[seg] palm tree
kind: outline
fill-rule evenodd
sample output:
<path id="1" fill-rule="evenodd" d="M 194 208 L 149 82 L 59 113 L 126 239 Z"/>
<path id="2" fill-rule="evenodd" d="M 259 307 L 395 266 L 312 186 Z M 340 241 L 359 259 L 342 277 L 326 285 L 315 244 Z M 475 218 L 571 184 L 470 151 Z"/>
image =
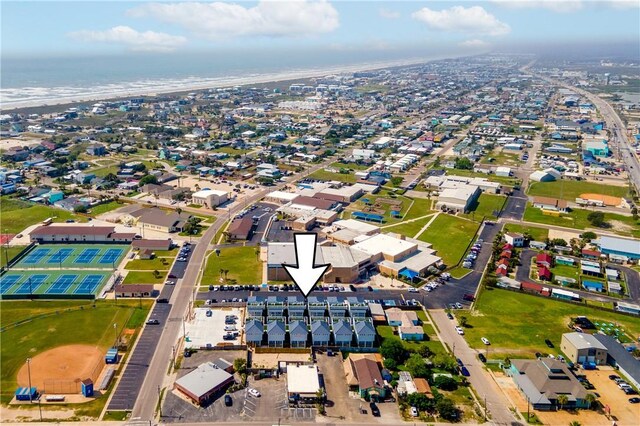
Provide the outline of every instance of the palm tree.
<path id="1" fill-rule="evenodd" d="M 225 278 L 225 282 L 227 280 L 228 274 L 230 271 L 228 269 L 224 269 L 226 270 L 223 270 Z"/>
<path id="2" fill-rule="evenodd" d="M 559 394 L 557 398 L 557 402 L 560 406 L 560 409 L 563 409 L 563 406 L 568 403 L 568 399 L 567 395 L 563 394 Z"/>
<path id="3" fill-rule="evenodd" d="M 220 278 L 224 277 L 223 276 L 224 271 L 221 267 L 219 270 Z"/>
<path id="4" fill-rule="evenodd" d="M 260 249 L 258 248 L 255 249 L 256 258 L 258 261 L 260 253 Z"/>
<path id="5" fill-rule="evenodd" d="M 588 404 L 588 408 L 590 409 L 593 403 L 596 402 L 596 396 L 592 393 L 588 393 L 585 398 L 585 400 Z"/>
<path id="6" fill-rule="evenodd" d="M 581 426 L 581 423 L 578 421 L 575 420 L 573 421 L 568 425 L 571 426 Z"/>

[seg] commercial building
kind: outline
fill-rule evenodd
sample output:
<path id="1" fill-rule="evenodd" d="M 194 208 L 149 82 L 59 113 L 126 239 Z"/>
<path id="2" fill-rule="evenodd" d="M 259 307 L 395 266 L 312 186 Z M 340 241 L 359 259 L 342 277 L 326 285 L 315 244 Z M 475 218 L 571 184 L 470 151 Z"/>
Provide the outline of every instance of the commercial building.
<path id="1" fill-rule="evenodd" d="M 347 204 L 355 201 L 362 196 L 363 192 L 362 188 L 358 186 L 352 185 L 350 186 L 345 186 L 338 188 L 328 188 L 324 189 L 317 193 L 314 197 L 327 200 L 336 201 Z"/>
<path id="2" fill-rule="evenodd" d="M 208 362 L 200 365 L 193 371 L 178 379 L 174 384 L 175 388 L 181 392 L 192 401 L 196 404 L 201 405 L 206 403 L 216 394 L 234 382 L 233 375 L 224 370 L 219 368 L 213 363 Z"/>
<path id="3" fill-rule="evenodd" d="M 567 201 L 549 197 L 533 197 L 533 206 L 540 209 L 560 212 L 564 213 L 568 212 L 568 206 Z"/>
<path id="4" fill-rule="evenodd" d="M 517 359 L 512 361 L 507 373 L 512 377 L 517 387 L 525 396 L 535 410 L 551 411 L 560 408 L 558 401 L 558 395 L 565 395 L 569 401 L 561 406 L 566 409 L 587 408 L 589 404 L 586 399 L 588 393 L 570 370 L 566 364 L 556 359 L 547 358 L 532 360 Z"/>
<path id="5" fill-rule="evenodd" d="M 610 259 L 613 257 L 622 258 L 627 260 L 634 259 L 640 259 L 640 240 L 636 239 L 628 239 L 606 236 L 602 236 L 597 240 L 592 242 L 597 245 L 602 253 L 607 255 Z"/>
<path id="6" fill-rule="evenodd" d="M 522 234 L 518 233 L 510 232 L 508 232 L 504 234 L 504 238 L 507 243 L 512 245 L 514 247 L 523 247 L 524 243 L 524 237 Z"/>
<path id="7" fill-rule="evenodd" d="M 438 196 L 438 200 L 436 204 L 436 209 L 446 209 L 453 210 L 457 212 L 465 212 L 469 211 L 474 202 L 477 200 L 481 193 L 481 191 L 479 187 L 472 185 L 466 185 L 466 186 L 454 188 L 447 188 L 441 191 Z"/>
<path id="8" fill-rule="evenodd" d="M 30 232 L 30 240 L 33 242 L 45 243 L 50 242 L 114 242 L 129 243 L 133 241 L 136 233 L 119 233 L 115 232 L 115 227 L 111 226 L 103 226 L 61 225 L 59 226 L 53 225 L 41 226 Z"/>
<path id="9" fill-rule="evenodd" d="M 439 192 L 445 189 L 452 189 L 461 187 L 472 186 L 478 187 L 481 191 L 494 194 L 500 192 L 501 186 L 499 183 L 490 181 L 485 178 L 457 176 L 454 175 L 444 176 L 430 176 L 423 182 L 426 188 Z"/>
<path id="10" fill-rule="evenodd" d="M 287 363 L 286 368 L 286 372 L 287 392 L 288 398 L 298 401 L 299 400 L 315 401 L 321 388 L 319 378 L 319 372 L 317 366 L 312 364 L 299 364 Z"/>
<path id="11" fill-rule="evenodd" d="M 607 359 L 607 348 L 591 334 L 583 333 L 573 332 L 563 334 L 561 341 L 561 349 L 570 361 L 581 364 L 592 363 L 598 365 L 602 365 L 606 363 Z"/>
<path id="12" fill-rule="evenodd" d="M 208 208 L 213 208 L 218 206 L 224 203 L 228 200 L 228 193 L 224 191 L 217 190 L 205 189 L 192 194 L 192 203 L 194 204 L 201 205 Z"/>
<path id="13" fill-rule="evenodd" d="M 595 334 L 594 337 L 607 349 L 607 363 L 617 368 L 633 386 L 640 389 L 640 362 L 622 345 L 610 336 L 602 334 Z"/>
<path id="14" fill-rule="evenodd" d="M 252 232 L 254 228 L 254 222 L 252 218 L 247 216 L 239 219 L 234 219 L 229 226 L 227 230 L 228 235 L 230 240 L 246 240 L 250 239 Z"/>
<path id="15" fill-rule="evenodd" d="M 126 213 L 120 217 L 120 221 L 127 225 L 140 227 L 146 229 L 169 233 L 176 232 L 181 232 L 184 226 L 191 215 L 185 213 L 167 212 L 156 207 L 148 208 L 143 207 L 130 213 Z"/>

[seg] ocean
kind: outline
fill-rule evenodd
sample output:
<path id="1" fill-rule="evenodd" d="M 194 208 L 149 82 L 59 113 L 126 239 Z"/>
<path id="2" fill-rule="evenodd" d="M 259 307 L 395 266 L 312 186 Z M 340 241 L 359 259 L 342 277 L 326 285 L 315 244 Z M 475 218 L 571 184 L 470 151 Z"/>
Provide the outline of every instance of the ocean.
<path id="1" fill-rule="evenodd" d="M 61 103 L 82 100 L 104 99 L 117 96 L 129 96 L 148 93 L 160 93 L 241 84 L 310 77 L 332 72 L 347 71 L 421 62 L 447 57 L 460 56 L 453 52 L 417 52 L 413 49 L 381 51 L 309 50 L 302 51 L 227 51 L 192 53 L 156 54 L 136 54 L 74 57 L 2 58 L 2 71 L 0 77 L 0 105 L 5 109 Z"/>

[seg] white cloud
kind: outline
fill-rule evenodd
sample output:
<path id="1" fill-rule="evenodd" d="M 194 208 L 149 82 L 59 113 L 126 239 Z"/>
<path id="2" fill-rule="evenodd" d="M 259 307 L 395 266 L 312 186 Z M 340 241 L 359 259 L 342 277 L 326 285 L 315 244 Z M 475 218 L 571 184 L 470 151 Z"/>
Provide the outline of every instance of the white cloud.
<path id="1" fill-rule="evenodd" d="M 118 26 L 102 31 L 97 31 L 83 30 L 69 33 L 68 35 L 74 39 L 86 42 L 100 42 L 118 44 L 124 45 L 135 51 L 171 51 L 186 43 L 187 39 L 182 36 L 176 36 L 168 34 L 151 31 L 139 32 L 127 26 Z"/>
<path id="2" fill-rule="evenodd" d="M 385 8 L 380 8 L 379 11 L 379 16 L 386 19 L 397 19 L 401 17 L 401 15 L 399 12 L 390 10 Z"/>
<path id="3" fill-rule="evenodd" d="M 335 8 L 325 0 L 291 0 L 289 1 L 261 1 L 253 7 L 247 7 L 237 4 L 220 2 L 208 3 L 191 2 L 187 3 L 150 3 L 135 7 L 127 12 L 134 17 L 152 17 L 166 23 L 179 25 L 190 31 L 203 37 L 216 39 L 241 36 L 303 36 L 334 31 L 339 25 L 339 16 Z"/>
<path id="4" fill-rule="evenodd" d="M 415 12 L 411 15 L 415 19 L 425 23 L 428 27 L 435 30 L 479 34 L 485 34 L 494 36 L 508 34 L 511 30 L 509 25 L 500 21 L 480 6 L 474 6 L 467 8 L 460 6 L 455 6 L 450 8 L 439 11 L 433 10 L 426 7 Z"/>
<path id="5" fill-rule="evenodd" d="M 479 39 L 474 39 L 470 40 L 467 40 L 459 43 L 459 46 L 464 47 L 481 49 L 489 47 L 490 45 L 489 43 Z"/>
<path id="6" fill-rule="evenodd" d="M 575 12 L 588 7 L 610 7 L 616 9 L 628 9 L 640 7 L 640 1 L 636 0 L 492 0 L 492 2 L 508 8 L 517 8 L 546 9 L 554 12 L 563 13 Z"/>

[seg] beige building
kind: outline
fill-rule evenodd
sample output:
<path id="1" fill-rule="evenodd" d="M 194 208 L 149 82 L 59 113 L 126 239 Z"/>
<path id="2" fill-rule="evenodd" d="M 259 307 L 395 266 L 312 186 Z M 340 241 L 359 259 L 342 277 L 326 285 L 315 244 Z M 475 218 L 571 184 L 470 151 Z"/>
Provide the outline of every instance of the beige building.
<path id="1" fill-rule="evenodd" d="M 606 364 L 607 358 L 607 348 L 591 334 L 583 333 L 573 332 L 563 334 L 561 341 L 561 349 L 570 361 L 581 364 L 586 363 L 594 363 L 597 365 L 602 365 Z"/>
<path id="2" fill-rule="evenodd" d="M 204 206 L 210 208 L 216 207 L 224 203 L 228 200 L 228 193 L 224 191 L 206 189 L 196 192 L 192 196 L 192 203 Z"/>

